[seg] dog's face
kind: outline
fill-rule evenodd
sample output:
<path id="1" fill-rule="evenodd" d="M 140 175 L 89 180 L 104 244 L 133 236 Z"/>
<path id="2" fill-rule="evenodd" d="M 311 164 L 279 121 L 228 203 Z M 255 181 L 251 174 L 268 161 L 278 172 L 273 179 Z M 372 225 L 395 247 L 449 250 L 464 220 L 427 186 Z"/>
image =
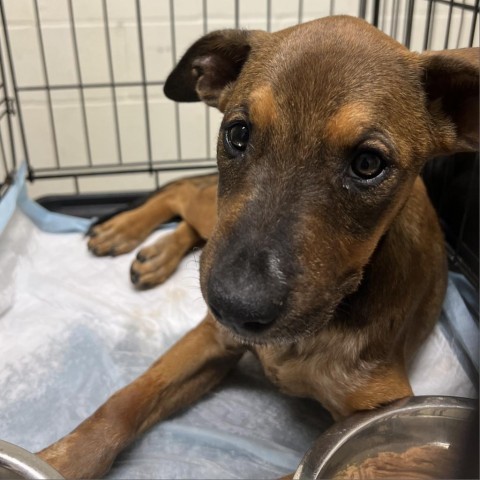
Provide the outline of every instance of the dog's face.
<path id="1" fill-rule="evenodd" d="M 192 46 L 166 83 L 167 96 L 179 100 L 202 100 L 219 108 L 224 114 L 219 136 L 217 153 L 219 174 L 218 223 L 202 255 L 201 280 L 203 294 L 212 312 L 218 320 L 246 340 L 261 343 L 308 334 L 329 323 L 340 301 L 359 287 L 364 270 L 382 237 L 408 198 L 411 188 L 425 161 L 436 153 L 476 148 L 478 126 L 464 120 L 474 116 L 458 105 L 479 105 L 467 97 L 478 95 L 478 71 L 468 60 L 452 60 L 454 69 L 462 69 L 463 89 L 461 93 L 453 90 L 454 82 L 436 81 L 444 75 L 445 64 L 410 52 L 365 22 L 347 17 L 331 17 L 272 34 L 261 32 L 227 31 L 211 34 Z M 442 101 L 446 88 L 451 97 L 448 102 Z"/>

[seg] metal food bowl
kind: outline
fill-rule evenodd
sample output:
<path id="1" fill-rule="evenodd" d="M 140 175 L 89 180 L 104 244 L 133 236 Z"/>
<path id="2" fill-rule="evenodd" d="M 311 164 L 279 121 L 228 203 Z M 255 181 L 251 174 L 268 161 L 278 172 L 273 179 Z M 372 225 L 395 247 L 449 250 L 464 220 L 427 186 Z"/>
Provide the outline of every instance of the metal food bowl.
<path id="1" fill-rule="evenodd" d="M 35 480 L 52 479 L 57 480 L 63 478 L 55 469 L 34 454 L 16 445 L 0 440 L 0 480 L 9 479 L 37 479 Z"/>
<path id="2" fill-rule="evenodd" d="M 294 476 L 298 480 L 313 480 L 325 478 L 375 478 L 375 474 L 366 472 L 373 465 L 390 465 L 389 458 L 395 457 L 404 463 L 397 474 L 392 474 L 389 478 L 402 478 L 401 472 L 407 464 L 406 452 L 433 451 L 438 455 L 422 462 L 408 464 L 410 479 L 416 473 L 421 473 L 421 466 L 429 465 L 435 472 L 418 478 L 452 478 L 452 472 L 458 472 L 466 460 L 472 461 L 478 467 L 478 447 L 472 445 L 471 434 L 477 442 L 478 424 L 478 401 L 464 398 L 429 396 L 403 399 L 385 407 L 369 412 L 358 413 L 334 425 L 318 439 L 311 450 L 305 455 Z M 465 458 L 465 452 L 473 448 L 472 458 Z"/>

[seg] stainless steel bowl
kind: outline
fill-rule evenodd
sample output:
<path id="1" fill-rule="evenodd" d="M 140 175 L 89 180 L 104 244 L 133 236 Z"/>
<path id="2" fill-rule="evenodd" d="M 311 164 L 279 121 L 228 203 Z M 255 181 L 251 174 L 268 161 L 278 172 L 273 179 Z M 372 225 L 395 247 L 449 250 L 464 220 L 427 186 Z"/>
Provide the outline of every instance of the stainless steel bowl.
<path id="1" fill-rule="evenodd" d="M 367 459 L 377 458 L 383 452 L 394 452 L 400 454 L 414 447 L 434 446 L 446 450 L 462 450 L 474 417 L 477 401 L 469 399 L 452 397 L 434 397 L 430 396 L 403 399 L 388 406 L 369 412 L 358 413 L 336 424 L 324 433 L 316 442 L 313 447 L 304 457 L 295 474 L 294 479 L 301 480 L 314 480 L 324 478 L 334 478 L 351 465 L 355 468 Z"/>
<path id="2" fill-rule="evenodd" d="M 34 454 L 16 445 L 0 440 L 0 480 L 9 479 L 63 479 L 63 477 L 53 468 Z"/>

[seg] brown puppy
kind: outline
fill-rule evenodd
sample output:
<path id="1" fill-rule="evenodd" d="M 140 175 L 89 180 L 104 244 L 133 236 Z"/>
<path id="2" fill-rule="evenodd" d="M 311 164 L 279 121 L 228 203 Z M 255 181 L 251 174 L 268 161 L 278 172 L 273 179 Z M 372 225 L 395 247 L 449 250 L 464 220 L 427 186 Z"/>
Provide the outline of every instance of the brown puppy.
<path id="1" fill-rule="evenodd" d="M 216 385 L 247 349 L 254 350 L 272 381 L 289 394 L 315 398 L 338 419 L 357 410 L 370 409 L 411 394 L 405 364 L 433 327 L 439 313 L 445 288 L 446 266 L 442 234 L 419 175 L 426 160 L 438 154 L 478 149 L 478 49 L 421 54 L 412 53 L 362 20 L 334 16 L 273 33 L 228 30 L 207 34 L 189 49 L 167 81 L 164 92 L 178 102 L 202 100 L 224 112 L 218 145 L 218 193 L 214 176 L 173 183 L 137 209 L 98 227 L 89 247 L 99 250 L 102 243 L 125 250 L 147 235 L 157 223 L 179 213 L 184 220 L 166 245 L 177 239 L 176 260 L 201 238 L 209 238 L 201 259 L 201 288 L 211 313 L 138 379 L 118 392 L 70 434 L 39 454 L 67 477 L 96 477 L 105 473 L 121 450 L 150 426 L 188 404 Z M 133 266 L 133 273 L 143 275 L 142 257 Z M 216 195 L 218 202 L 218 219 L 214 226 Z"/>

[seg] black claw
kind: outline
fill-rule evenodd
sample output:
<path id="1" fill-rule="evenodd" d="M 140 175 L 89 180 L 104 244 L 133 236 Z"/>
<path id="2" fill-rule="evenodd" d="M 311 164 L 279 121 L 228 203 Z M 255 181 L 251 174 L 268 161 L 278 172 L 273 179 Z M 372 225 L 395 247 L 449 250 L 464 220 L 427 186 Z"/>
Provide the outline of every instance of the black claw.
<path id="1" fill-rule="evenodd" d="M 136 284 L 136 288 L 140 290 L 146 290 L 151 289 L 154 285 L 150 283 L 139 283 L 141 284 Z"/>
<path id="2" fill-rule="evenodd" d="M 138 253 L 136 257 L 137 261 L 141 262 L 139 263 L 143 263 L 148 259 L 143 255 L 141 254 L 143 253 Z"/>
<path id="3" fill-rule="evenodd" d="M 130 272 L 130 276 L 131 282 L 136 285 L 139 279 L 139 274 L 133 271 Z"/>

